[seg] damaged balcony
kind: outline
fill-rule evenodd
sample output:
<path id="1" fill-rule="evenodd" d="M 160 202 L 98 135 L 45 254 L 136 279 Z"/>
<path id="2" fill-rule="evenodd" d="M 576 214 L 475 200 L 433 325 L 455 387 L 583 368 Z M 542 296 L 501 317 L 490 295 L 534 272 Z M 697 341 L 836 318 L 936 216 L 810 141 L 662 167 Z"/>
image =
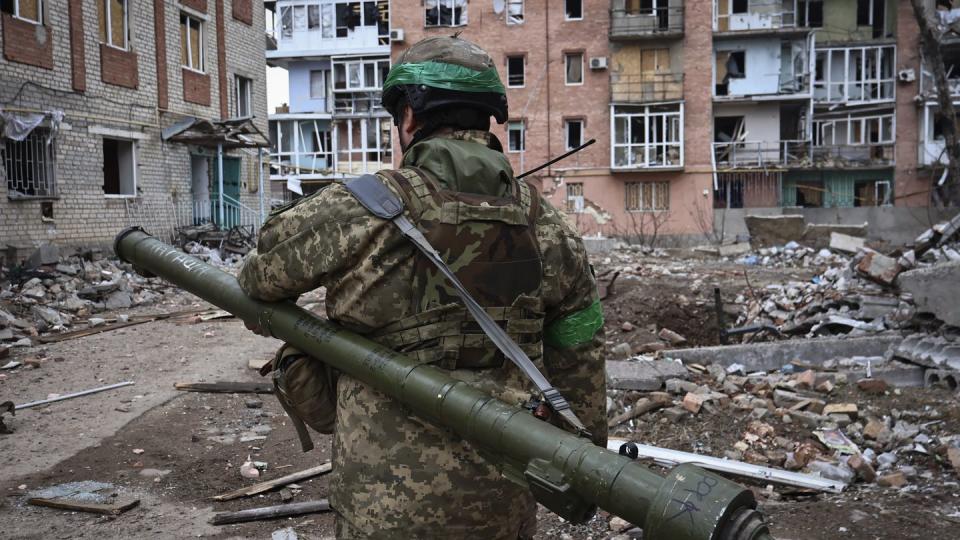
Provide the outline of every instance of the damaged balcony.
<path id="1" fill-rule="evenodd" d="M 284 180 L 291 176 L 307 180 L 331 178 L 334 166 L 330 125 L 329 118 L 312 118 L 308 115 L 291 115 L 283 119 L 270 118 L 270 181 Z"/>
<path id="2" fill-rule="evenodd" d="M 810 60 L 814 37 L 812 36 L 796 39 L 781 39 L 777 37 L 766 37 L 723 41 L 715 44 L 714 101 L 754 101 L 796 99 L 809 100 L 811 93 L 812 66 Z"/>
<path id="3" fill-rule="evenodd" d="M 645 103 L 682 100 L 683 96 L 683 73 L 651 73 L 629 74 L 612 72 L 610 77 L 611 103 Z"/>
<path id="4" fill-rule="evenodd" d="M 677 103 L 642 105 L 612 105 L 611 110 L 611 134 L 612 138 L 611 153 L 611 168 L 615 171 L 623 171 L 657 169 L 667 169 L 678 170 L 683 168 L 683 102 Z"/>
<path id="5" fill-rule="evenodd" d="M 267 50 L 268 63 L 282 65 L 286 59 L 296 57 L 314 57 L 318 51 L 341 54 L 355 54 L 359 52 L 376 51 L 389 52 L 389 2 L 385 0 L 366 1 L 306 0 L 289 1 L 277 0 L 274 10 L 272 35 L 277 44 L 276 50 Z"/>
<path id="6" fill-rule="evenodd" d="M 716 170 L 721 171 L 760 169 L 781 169 L 804 166 L 809 163 L 811 152 L 811 141 L 799 140 L 741 141 L 719 142 L 713 143 Z"/>
<path id="7" fill-rule="evenodd" d="M 816 52 L 813 89 L 815 102 L 819 104 L 838 104 L 853 105 L 871 103 L 891 102 L 895 101 L 896 77 L 896 45 L 818 48 Z"/>
<path id="8" fill-rule="evenodd" d="M 682 37 L 684 29 L 682 0 L 612 0 L 609 36 L 610 40 L 634 40 L 655 38 Z"/>
<path id="9" fill-rule="evenodd" d="M 895 163 L 895 115 L 893 111 L 877 112 L 841 113 L 816 115 L 813 124 L 813 144 L 812 167 L 840 169 L 849 168 L 881 168 L 892 167 Z"/>
<path id="10" fill-rule="evenodd" d="M 926 103 L 923 108 L 920 126 L 919 163 L 920 167 L 939 167 L 948 165 L 949 160 L 946 151 L 946 145 L 944 131 L 944 119 L 939 114 L 939 107 L 934 103 Z M 960 109 L 960 97 L 953 99 L 954 107 Z"/>
<path id="11" fill-rule="evenodd" d="M 956 99 L 960 98 L 960 37 L 951 35 L 945 37 L 941 42 L 940 51 L 943 58 L 945 71 L 947 78 L 950 95 Z M 924 59 L 921 63 L 921 73 L 919 94 L 924 101 L 937 101 L 937 90 L 933 73 Z"/>
<path id="12" fill-rule="evenodd" d="M 728 34 L 803 31 L 809 27 L 822 26 L 823 10 L 823 2 L 792 0 L 713 0 L 713 31 L 719 34 Z"/>

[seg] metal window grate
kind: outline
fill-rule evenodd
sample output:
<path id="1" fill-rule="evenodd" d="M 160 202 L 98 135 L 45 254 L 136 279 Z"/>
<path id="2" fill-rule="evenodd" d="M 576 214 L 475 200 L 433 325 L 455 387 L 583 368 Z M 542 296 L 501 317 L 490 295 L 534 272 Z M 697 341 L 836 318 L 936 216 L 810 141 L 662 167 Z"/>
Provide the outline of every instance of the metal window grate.
<path id="1" fill-rule="evenodd" d="M 55 140 L 49 137 L 49 129 L 36 128 L 22 141 L 17 141 L 7 138 L 3 147 L 3 160 L 7 180 L 8 194 L 10 198 L 42 197 L 55 197 Z"/>

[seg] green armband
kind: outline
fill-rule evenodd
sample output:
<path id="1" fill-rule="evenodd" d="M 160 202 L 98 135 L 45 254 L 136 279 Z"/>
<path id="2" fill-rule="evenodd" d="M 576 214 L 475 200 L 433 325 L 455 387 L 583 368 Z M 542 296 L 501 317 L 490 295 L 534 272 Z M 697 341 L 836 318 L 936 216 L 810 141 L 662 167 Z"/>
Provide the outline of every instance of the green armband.
<path id="1" fill-rule="evenodd" d="M 546 344 L 559 349 L 568 349 L 589 342 L 603 325 L 603 316 L 602 307 L 599 300 L 595 300 L 589 307 L 553 322 L 545 330 L 544 340 Z"/>

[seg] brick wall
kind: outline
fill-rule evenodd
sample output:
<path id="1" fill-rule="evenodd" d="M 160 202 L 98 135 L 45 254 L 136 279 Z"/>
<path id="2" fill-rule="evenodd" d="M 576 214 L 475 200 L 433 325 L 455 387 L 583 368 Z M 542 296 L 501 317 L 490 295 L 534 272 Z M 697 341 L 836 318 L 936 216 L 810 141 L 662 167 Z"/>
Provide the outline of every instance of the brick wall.
<path id="1" fill-rule="evenodd" d="M 49 70 L 53 68 L 53 32 L 50 24 L 39 25 L 16 18 L 4 12 L 2 16 L 3 32 L 3 53 L 6 60 L 44 68 Z"/>
<path id="2" fill-rule="evenodd" d="M 252 26 L 253 24 L 253 0 L 233 0 L 232 4 L 233 4 L 232 12 L 233 18 L 246 24 Z"/>
<path id="3" fill-rule="evenodd" d="M 85 91 L 86 87 L 86 74 L 85 59 L 84 36 L 84 24 L 82 4 L 84 0 L 69 0 L 69 16 L 70 36 L 72 86 L 74 90 L 81 92 Z"/>
<path id="4" fill-rule="evenodd" d="M 97 19 L 97 0 L 45 2 L 52 70 L 11 60 L 5 55 L 0 61 L 0 100 L 12 108 L 38 110 L 61 109 L 66 114 L 55 144 L 57 197 L 52 200 L 54 219 L 41 219 L 41 200 L 10 200 L 5 168 L 0 164 L 0 246 L 10 245 L 28 248 L 45 241 L 68 245 L 109 244 L 117 231 L 125 226 L 138 223 L 155 232 L 169 229 L 174 219 L 174 203 L 190 205 L 191 195 L 190 155 L 210 151 L 161 140 L 162 129 L 188 116 L 215 119 L 221 117 L 219 107 L 190 103 L 183 99 L 180 63 L 179 10 L 173 0 L 131 1 L 130 51 L 137 56 L 138 85 L 131 87 L 105 82 L 102 77 L 84 77 L 87 91 L 80 93 L 74 88 L 78 72 L 102 73 L 103 62 L 111 63 L 101 47 Z M 254 10 L 253 26 L 228 18 L 228 47 L 237 47 L 226 55 L 228 73 L 239 72 L 254 80 L 254 114 L 266 132 L 266 101 L 264 63 L 263 14 Z M 123 199 L 103 195 L 103 135 L 136 140 L 137 164 L 137 196 Z M 233 151 L 228 154 L 241 157 L 242 203 L 257 209 L 257 176 L 255 151 Z M 212 17 L 204 31 L 207 75 L 218 68 Z M 157 111 L 161 93 L 157 81 L 167 77 L 169 113 Z M 165 30 L 166 49 L 156 49 L 158 25 L 153 24 L 159 11 Z M 83 18 L 83 36 L 71 36 L 70 23 Z M 210 103 L 219 103 L 219 91 L 215 84 L 210 90 Z M 2 43 L 12 39 L 6 24 L 1 25 Z M 85 56 L 75 54 L 82 46 Z"/>
<path id="5" fill-rule="evenodd" d="M 182 66 L 181 71 L 183 90 L 183 97 L 184 101 L 194 104 L 209 106 L 211 102 L 210 96 L 211 92 L 211 87 L 210 76 L 206 73 L 201 73 Z"/>
<path id="6" fill-rule="evenodd" d="M 932 176 L 936 173 L 930 170 L 918 171 L 920 135 L 920 116 L 922 109 L 913 102 L 919 91 L 921 56 L 918 26 L 910 2 L 899 2 L 896 15 L 897 59 L 896 70 L 913 69 L 917 76 L 914 82 L 897 82 L 896 95 L 896 130 L 894 192 L 896 206 L 927 206 L 930 202 L 930 195 L 929 191 L 934 183 Z"/>
<path id="7" fill-rule="evenodd" d="M 138 87 L 139 79 L 137 53 L 131 50 L 122 50 L 101 42 L 100 46 L 101 64 L 101 78 L 103 82 L 133 89 Z"/>

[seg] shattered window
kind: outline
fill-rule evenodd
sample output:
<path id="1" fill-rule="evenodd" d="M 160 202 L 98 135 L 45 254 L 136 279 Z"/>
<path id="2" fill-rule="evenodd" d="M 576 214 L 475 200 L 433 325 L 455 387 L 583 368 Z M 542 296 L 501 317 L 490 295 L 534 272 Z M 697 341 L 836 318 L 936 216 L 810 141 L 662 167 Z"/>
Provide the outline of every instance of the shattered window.
<path id="1" fill-rule="evenodd" d="M 507 24 L 522 24 L 524 20 L 524 0 L 507 0 L 506 9 L 506 20 Z"/>
<path id="2" fill-rule="evenodd" d="M 425 0 L 424 4 L 425 12 L 425 27 L 439 27 L 446 26 L 451 27 L 467 25 L 467 5 L 466 0 Z"/>
<path id="3" fill-rule="evenodd" d="M 581 213 L 584 209 L 584 198 L 583 183 L 578 182 L 566 183 L 566 211 L 570 213 Z"/>
<path id="4" fill-rule="evenodd" d="M 291 38 L 293 31 L 293 9 L 289 6 L 284 6 L 280 8 L 281 34 L 281 38 Z"/>
<path id="5" fill-rule="evenodd" d="M 565 18 L 568 20 L 579 20 L 583 18 L 582 0 L 565 0 Z"/>
<path id="6" fill-rule="evenodd" d="M 512 121 L 507 123 L 508 145 L 508 152 L 521 152 L 525 150 L 525 123 L 522 121 Z"/>
<path id="7" fill-rule="evenodd" d="M 612 134 L 613 148 L 613 168 L 682 167 L 682 106 L 678 104 L 652 106 L 615 106 L 613 111 L 614 121 L 614 130 Z"/>
<path id="8" fill-rule="evenodd" d="M 308 8 L 308 29 L 312 30 L 320 28 L 320 5 L 309 5 Z"/>
<path id="9" fill-rule="evenodd" d="M 525 57 L 521 55 L 516 56 L 507 56 L 507 85 L 510 87 L 522 87 L 525 83 Z"/>
<path id="10" fill-rule="evenodd" d="M 571 150 L 578 147 L 582 144 L 583 132 L 583 119 L 572 119 L 565 121 L 566 150 Z"/>

